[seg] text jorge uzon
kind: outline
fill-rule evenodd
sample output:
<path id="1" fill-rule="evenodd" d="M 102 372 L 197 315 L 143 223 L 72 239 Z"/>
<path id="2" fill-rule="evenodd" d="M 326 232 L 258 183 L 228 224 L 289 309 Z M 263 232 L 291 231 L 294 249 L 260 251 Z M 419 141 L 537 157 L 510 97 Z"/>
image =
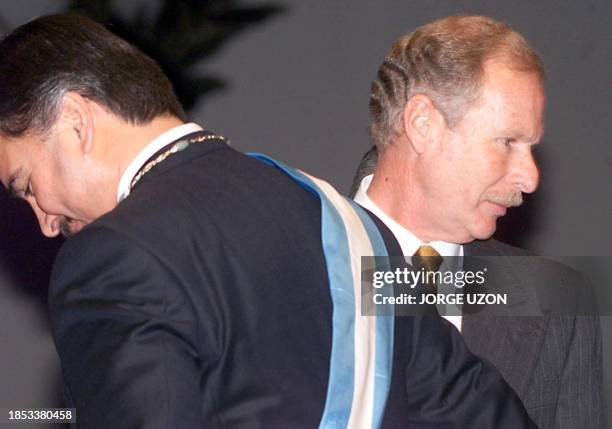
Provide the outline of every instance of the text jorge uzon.
<path id="1" fill-rule="evenodd" d="M 432 293 L 416 296 L 408 294 L 400 294 L 397 296 L 385 296 L 381 293 L 373 295 L 373 300 L 374 304 L 379 305 L 389 304 L 390 305 L 408 305 L 441 304 L 455 304 L 459 305 L 468 304 L 472 305 L 485 304 L 492 305 L 507 304 L 507 294 L 482 293 L 464 294 L 438 294 Z"/>

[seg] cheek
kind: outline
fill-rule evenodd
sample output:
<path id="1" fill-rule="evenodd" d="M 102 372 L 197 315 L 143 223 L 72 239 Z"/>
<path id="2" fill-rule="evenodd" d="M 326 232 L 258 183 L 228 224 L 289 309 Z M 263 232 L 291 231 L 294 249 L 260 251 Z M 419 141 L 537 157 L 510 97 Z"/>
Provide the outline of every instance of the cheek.
<path id="1" fill-rule="evenodd" d="M 472 179 L 474 188 L 479 192 L 480 196 L 491 190 L 503 187 L 503 183 L 507 176 L 508 166 L 508 162 L 507 157 L 494 154 L 480 159 L 478 163 L 472 170 Z"/>
<path id="2" fill-rule="evenodd" d="M 494 160 L 490 163 L 487 170 L 486 182 L 483 192 L 507 192 L 508 170 L 508 163 L 506 158 Z"/>
<path id="3" fill-rule="evenodd" d="M 58 181 L 58 177 L 51 174 L 37 177 L 37 182 L 33 183 L 33 191 L 35 196 L 34 203 L 45 213 L 58 215 L 63 213 L 64 208 L 63 199 L 65 191 Z"/>
<path id="4" fill-rule="evenodd" d="M 499 155 L 495 156 L 490 156 L 488 159 L 487 165 L 489 173 L 492 177 L 502 177 L 505 173 L 507 169 L 508 165 L 509 159 L 507 155 Z"/>
<path id="5" fill-rule="evenodd" d="M 35 211 L 41 211 L 47 214 L 58 214 L 58 208 L 53 197 L 48 194 L 45 194 L 43 191 L 38 193 L 36 198 L 29 200 L 30 204 Z"/>

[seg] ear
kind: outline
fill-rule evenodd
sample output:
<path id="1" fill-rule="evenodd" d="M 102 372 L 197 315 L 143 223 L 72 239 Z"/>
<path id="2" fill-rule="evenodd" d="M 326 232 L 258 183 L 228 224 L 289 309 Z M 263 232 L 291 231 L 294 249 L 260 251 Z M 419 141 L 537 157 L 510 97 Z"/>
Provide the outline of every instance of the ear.
<path id="1" fill-rule="evenodd" d="M 77 142 L 80 150 L 85 154 L 89 153 L 93 148 L 93 140 L 95 124 L 95 113 L 91 105 L 91 101 L 76 92 L 70 91 L 64 95 L 58 121 L 62 127 L 62 131 L 68 135 L 71 141 Z"/>
<path id="2" fill-rule="evenodd" d="M 416 94 L 408 100 L 403 113 L 403 125 L 404 131 L 410 142 L 417 154 L 421 154 L 427 150 L 434 142 L 439 130 L 441 115 L 434 105 L 430 98 L 423 94 Z"/>

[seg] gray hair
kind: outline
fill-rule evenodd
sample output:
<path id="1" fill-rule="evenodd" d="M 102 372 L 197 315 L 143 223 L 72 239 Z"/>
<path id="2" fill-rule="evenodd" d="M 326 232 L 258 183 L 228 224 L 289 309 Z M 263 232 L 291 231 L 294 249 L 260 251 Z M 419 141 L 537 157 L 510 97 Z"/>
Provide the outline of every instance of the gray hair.
<path id="1" fill-rule="evenodd" d="M 543 80 L 544 74 L 542 63 L 538 55 L 523 37 L 506 24 L 485 16 L 452 16 L 425 25 L 396 41 L 378 70 L 377 77 L 372 84 L 369 106 L 371 119 L 368 131 L 378 148 L 383 148 L 393 139 L 400 129 L 404 109 L 409 99 L 419 93 L 426 95 L 445 118 L 448 126 L 453 127 L 460 121 L 468 107 L 478 98 L 482 79 L 484 61 L 495 58 L 502 60 L 511 68 L 535 73 Z"/>

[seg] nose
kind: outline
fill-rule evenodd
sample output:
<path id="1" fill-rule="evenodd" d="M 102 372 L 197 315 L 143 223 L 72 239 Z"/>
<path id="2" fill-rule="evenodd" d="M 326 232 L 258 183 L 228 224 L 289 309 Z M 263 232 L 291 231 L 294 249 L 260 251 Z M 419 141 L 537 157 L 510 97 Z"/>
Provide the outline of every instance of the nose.
<path id="1" fill-rule="evenodd" d="M 45 214 L 41 220 L 39 217 L 39 223 L 42 233 L 47 237 L 52 238 L 57 236 L 61 233 L 60 224 L 62 218 L 61 216 Z"/>
<path id="2" fill-rule="evenodd" d="M 34 200 L 29 200 L 30 205 L 32 208 L 36 216 L 42 233 L 47 237 L 52 238 L 58 236 L 60 233 L 60 224 L 63 217 L 59 215 L 48 214 L 41 209 Z"/>
<path id="3" fill-rule="evenodd" d="M 533 193 L 537 188 L 539 181 L 539 170 L 531 150 L 529 152 L 520 157 L 515 166 L 515 185 L 517 189 L 524 193 Z"/>

